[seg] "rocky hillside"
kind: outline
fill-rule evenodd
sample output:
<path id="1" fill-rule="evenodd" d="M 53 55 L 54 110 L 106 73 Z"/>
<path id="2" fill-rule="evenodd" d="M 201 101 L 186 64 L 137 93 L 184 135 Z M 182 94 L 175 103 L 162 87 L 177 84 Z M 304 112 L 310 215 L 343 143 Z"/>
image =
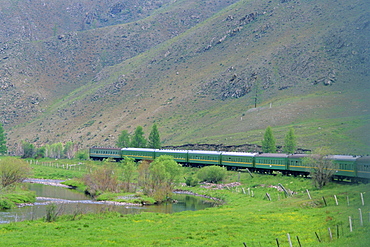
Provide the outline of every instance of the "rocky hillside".
<path id="1" fill-rule="evenodd" d="M 179 145 L 190 142 L 235 145 L 248 143 L 258 145 L 264 128 L 270 124 L 276 131 L 276 135 L 282 140 L 288 127 L 295 127 L 301 148 L 311 149 L 321 145 L 327 145 L 337 152 L 362 154 L 370 151 L 370 142 L 363 136 L 369 129 L 368 97 L 369 63 L 369 4 L 364 1 L 337 1 L 335 6 L 322 0 L 306 1 L 224 0 L 214 1 L 97 1 L 4 1 L 0 17 L 7 28 L 0 31 L 0 45 L 0 115 L 8 134 L 10 150 L 16 150 L 21 139 L 39 144 L 73 140 L 82 146 L 97 145 L 114 145 L 118 133 L 125 128 L 131 131 L 138 125 L 142 125 L 147 132 L 155 121 L 158 125 L 165 145 Z"/>

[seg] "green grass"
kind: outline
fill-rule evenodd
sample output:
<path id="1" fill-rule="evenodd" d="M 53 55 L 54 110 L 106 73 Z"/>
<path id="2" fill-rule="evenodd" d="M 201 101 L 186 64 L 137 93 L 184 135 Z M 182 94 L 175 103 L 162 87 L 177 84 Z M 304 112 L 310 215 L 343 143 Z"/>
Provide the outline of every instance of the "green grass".
<path id="1" fill-rule="evenodd" d="M 358 247 L 367 246 L 367 241 L 370 236 L 370 223 L 368 219 L 370 200 L 370 190 L 368 185 L 360 184 L 341 184 L 333 183 L 321 190 L 314 189 L 309 179 L 280 176 L 274 176 L 254 174 L 254 179 L 248 173 L 228 172 L 228 176 L 225 182 L 235 182 L 239 181 L 243 184 L 238 187 L 220 190 L 207 189 L 199 187 L 191 188 L 194 192 L 220 198 L 226 201 L 223 205 L 198 211 L 189 211 L 171 214 L 145 213 L 134 215 L 122 215 L 112 212 L 94 215 L 88 214 L 75 217 L 66 215 L 59 218 L 56 222 L 46 223 L 41 220 L 20 222 L 0 225 L 0 236 L 2 244 L 12 246 L 148 246 L 243 246 L 243 241 L 249 246 L 276 246 L 276 238 L 278 238 L 281 246 L 288 246 L 287 237 L 288 232 L 293 240 L 293 246 L 298 246 L 296 236 L 298 236 L 303 246 L 345 246 Z M 280 183 L 287 189 L 295 192 L 294 196 L 287 196 L 270 185 L 276 186 Z M 364 216 L 364 227 L 359 225 L 359 208 L 361 208 Z M 349 232 L 348 216 L 353 216 L 353 232 Z M 333 233 L 334 239 L 330 241 L 328 231 L 329 226 Z M 360 192 L 364 194 L 365 206 L 361 203 Z M 323 243 L 318 243 L 315 232 L 319 234 Z M 194 173 L 196 169 L 186 168 L 186 173 Z M 313 200 L 308 199 L 306 190 L 309 190 Z M 335 204 L 334 195 L 338 197 L 339 205 Z M 272 201 L 267 200 L 266 193 L 270 194 Z M 324 206 L 322 197 L 326 198 L 327 206 Z M 339 230 L 339 240 L 336 234 L 337 225 Z M 351 204 L 347 206 L 347 195 Z M 184 189 L 191 189 L 186 187 L 180 187 Z"/>

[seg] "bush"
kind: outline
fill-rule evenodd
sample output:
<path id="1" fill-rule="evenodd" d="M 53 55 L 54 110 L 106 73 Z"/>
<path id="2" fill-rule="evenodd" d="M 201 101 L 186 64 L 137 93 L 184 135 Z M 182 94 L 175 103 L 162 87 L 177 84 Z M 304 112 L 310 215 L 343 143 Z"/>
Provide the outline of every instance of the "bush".
<path id="1" fill-rule="evenodd" d="M 200 180 L 196 177 L 194 176 L 191 176 L 187 177 L 185 182 L 187 186 L 194 187 L 198 185 L 199 181 Z"/>
<path id="2" fill-rule="evenodd" d="M 7 157 L 5 158 L 0 160 L 0 179 L 1 187 L 4 188 L 13 185 L 17 183 L 23 182 L 23 180 L 27 178 L 30 174 L 31 169 L 29 165 L 23 160 L 17 158 L 11 157 Z"/>
<path id="3" fill-rule="evenodd" d="M 226 169 L 222 167 L 216 166 L 207 166 L 202 168 L 198 171 L 197 176 L 198 177 L 200 181 L 205 182 L 216 183 L 220 182 L 225 178 L 226 174 Z"/>

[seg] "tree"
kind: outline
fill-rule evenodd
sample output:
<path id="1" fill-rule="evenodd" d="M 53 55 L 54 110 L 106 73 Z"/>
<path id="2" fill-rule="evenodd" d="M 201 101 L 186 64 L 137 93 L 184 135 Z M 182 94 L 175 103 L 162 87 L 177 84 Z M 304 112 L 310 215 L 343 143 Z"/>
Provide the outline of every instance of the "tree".
<path id="1" fill-rule="evenodd" d="M 181 165 L 176 162 L 172 156 L 164 155 L 155 159 L 151 164 L 149 169 L 150 171 L 150 192 L 151 196 L 153 196 L 156 201 L 162 201 L 166 199 L 172 192 L 174 188 L 175 183 L 181 174 Z"/>
<path id="2" fill-rule="evenodd" d="M 5 134 L 1 121 L 0 123 L 0 155 L 4 155 L 7 154 L 6 138 L 6 134 Z"/>
<path id="3" fill-rule="evenodd" d="M 276 144 L 275 139 L 273 135 L 272 130 L 270 126 L 268 126 L 265 131 L 264 138 L 262 141 L 262 151 L 265 153 L 275 153 L 276 151 Z"/>
<path id="4" fill-rule="evenodd" d="M 80 150 L 75 154 L 77 155 L 75 155 L 77 159 L 82 160 L 87 160 L 89 158 L 89 154 L 87 150 Z"/>
<path id="5" fill-rule="evenodd" d="M 138 126 L 135 131 L 131 141 L 131 146 L 135 148 L 142 148 L 146 147 L 147 141 L 144 136 L 143 128 L 140 126 Z"/>
<path id="6" fill-rule="evenodd" d="M 135 163 L 135 159 L 134 158 L 124 157 L 124 161 L 122 162 L 123 168 L 123 181 L 125 184 L 125 190 L 128 192 L 130 192 L 130 183 L 132 182 L 134 173 L 135 172 L 137 168 Z"/>
<path id="7" fill-rule="evenodd" d="M 323 148 L 316 149 L 313 154 L 308 157 L 304 158 L 303 162 L 304 162 L 305 166 L 309 167 L 310 171 L 310 175 L 315 186 L 319 189 L 320 189 L 328 183 L 331 179 L 335 172 L 337 167 L 336 166 L 328 156 L 331 153 L 329 149 L 325 147 L 321 147 Z"/>
<path id="8" fill-rule="evenodd" d="M 160 137 L 158 129 L 156 124 L 154 124 L 151 131 L 148 139 L 149 139 L 148 147 L 151 148 L 156 149 L 160 149 L 161 147 Z"/>
<path id="9" fill-rule="evenodd" d="M 69 141 L 64 145 L 64 149 L 63 152 L 66 158 L 67 157 L 68 159 L 72 159 L 74 155 L 74 147 L 75 147 L 73 143 L 74 142 Z"/>
<path id="10" fill-rule="evenodd" d="M 23 160 L 13 157 L 6 157 L 0 160 L 0 177 L 1 187 L 3 188 L 22 182 L 30 175 L 31 169 L 27 162 Z"/>
<path id="11" fill-rule="evenodd" d="M 93 196 L 97 196 L 100 192 L 117 192 L 118 190 L 118 182 L 115 170 L 112 166 L 106 164 L 94 170 L 90 173 L 85 175 L 83 178 L 84 183 L 85 183 L 88 188 L 88 192 Z"/>
<path id="12" fill-rule="evenodd" d="M 130 135 L 127 130 L 123 130 L 119 136 L 118 139 L 116 143 L 117 147 L 122 148 L 129 147 L 130 145 Z"/>
<path id="13" fill-rule="evenodd" d="M 296 150 L 297 143 L 296 142 L 296 137 L 294 133 L 294 129 L 292 128 L 290 128 L 290 129 L 286 136 L 285 137 L 284 145 L 284 149 L 283 149 L 285 153 L 290 154 L 294 154 Z"/>
<path id="14" fill-rule="evenodd" d="M 33 158 L 35 154 L 35 149 L 34 145 L 25 141 L 22 141 L 22 145 L 23 153 L 22 158 Z"/>

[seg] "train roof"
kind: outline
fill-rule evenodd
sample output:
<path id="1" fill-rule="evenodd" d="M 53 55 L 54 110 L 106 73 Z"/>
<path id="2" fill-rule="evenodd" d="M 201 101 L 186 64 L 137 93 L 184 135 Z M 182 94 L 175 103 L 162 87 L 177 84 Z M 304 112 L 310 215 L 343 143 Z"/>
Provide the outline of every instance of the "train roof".
<path id="1" fill-rule="evenodd" d="M 311 156 L 308 154 L 292 154 L 288 156 L 290 157 L 288 158 L 293 158 L 294 159 L 298 158 L 299 159 Z"/>
<path id="2" fill-rule="evenodd" d="M 100 147 L 94 146 L 89 149 L 96 149 L 111 150 L 121 150 L 121 148 L 107 147 Z"/>
<path id="3" fill-rule="evenodd" d="M 358 160 L 359 156 L 343 155 L 329 155 L 328 158 L 330 159 L 337 160 L 352 161 L 356 161 L 357 158 Z"/>
<path id="4" fill-rule="evenodd" d="M 185 150 L 176 150 L 164 149 L 160 149 L 155 151 L 158 153 L 183 153 L 185 154 L 189 151 Z"/>
<path id="5" fill-rule="evenodd" d="M 188 153 L 191 154 L 210 154 L 215 155 L 219 155 L 222 153 L 219 151 L 211 151 L 195 150 L 188 150 Z"/>
<path id="6" fill-rule="evenodd" d="M 257 155 L 259 153 L 253 153 L 237 152 L 222 152 L 222 155 L 231 156 L 244 156 L 253 157 Z"/>
<path id="7" fill-rule="evenodd" d="M 125 151 L 141 151 L 148 152 L 152 152 L 156 151 L 156 149 L 142 148 L 123 148 L 120 150 Z"/>
<path id="8" fill-rule="evenodd" d="M 288 154 L 276 153 L 260 153 L 262 154 L 257 154 L 256 157 L 264 157 L 271 158 L 269 157 L 274 158 L 287 158 L 288 156 Z"/>
<path id="9" fill-rule="evenodd" d="M 359 164 L 365 164 L 370 165 L 370 156 L 364 156 L 357 158 L 358 165 Z"/>

